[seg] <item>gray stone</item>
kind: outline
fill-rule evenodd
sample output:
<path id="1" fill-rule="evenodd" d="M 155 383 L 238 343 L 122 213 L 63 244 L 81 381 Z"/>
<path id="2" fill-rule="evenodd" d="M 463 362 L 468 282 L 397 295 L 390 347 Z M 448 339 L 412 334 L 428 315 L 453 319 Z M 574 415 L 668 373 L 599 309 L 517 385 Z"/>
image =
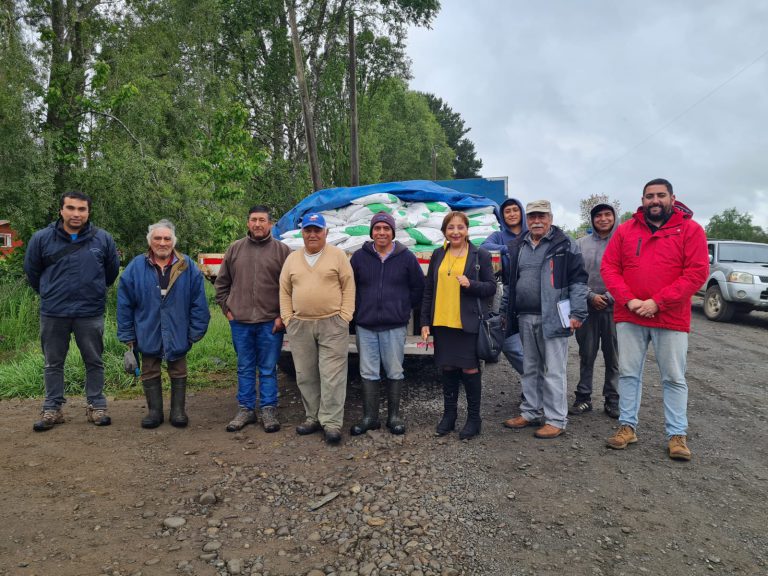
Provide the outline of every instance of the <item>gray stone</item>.
<path id="1" fill-rule="evenodd" d="M 200 504 L 206 506 L 214 504 L 217 502 L 217 498 L 214 492 L 209 490 L 202 494 L 199 499 Z"/>
<path id="2" fill-rule="evenodd" d="M 203 551 L 206 552 L 212 552 L 217 551 L 221 547 L 221 543 L 217 541 L 211 541 L 206 543 L 203 547 Z"/>
<path id="3" fill-rule="evenodd" d="M 242 559 L 232 559 L 227 562 L 227 568 L 231 575 L 238 575 L 242 573 L 243 563 Z"/>
<path id="4" fill-rule="evenodd" d="M 184 518 L 176 516 L 168 517 L 162 522 L 164 526 L 170 529 L 176 529 L 180 528 L 186 524 L 186 520 Z"/>

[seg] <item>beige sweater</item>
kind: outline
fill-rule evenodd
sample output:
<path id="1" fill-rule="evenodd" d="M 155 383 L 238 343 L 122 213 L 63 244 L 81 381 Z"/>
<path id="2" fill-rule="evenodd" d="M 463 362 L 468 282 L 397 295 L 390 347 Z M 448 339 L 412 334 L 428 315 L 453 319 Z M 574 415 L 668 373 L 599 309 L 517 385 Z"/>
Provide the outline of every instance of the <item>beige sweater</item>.
<path id="1" fill-rule="evenodd" d="M 303 248 L 290 253 L 284 264 L 280 277 L 280 312 L 284 323 L 288 325 L 293 317 L 305 320 L 321 319 L 339 315 L 347 322 L 351 321 L 354 313 L 355 299 L 355 288 L 353 272 L 347 256 L 343 250 L 327 244 L 313 268 L 306 261 Z"/>

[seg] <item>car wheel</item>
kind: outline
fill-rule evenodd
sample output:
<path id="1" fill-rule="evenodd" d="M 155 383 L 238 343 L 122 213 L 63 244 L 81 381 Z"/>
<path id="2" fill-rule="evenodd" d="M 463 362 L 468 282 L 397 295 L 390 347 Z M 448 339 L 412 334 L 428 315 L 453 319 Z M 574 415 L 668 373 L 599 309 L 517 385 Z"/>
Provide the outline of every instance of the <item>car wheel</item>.
<path id="1" fill-rule="evenodd" d="M 709 320 L 716 321 L 727 321 L 731 320 L 736 310 L 735 305 L 725 300 L 718 285 L 714 284 L 707 288 L 705 293 L 703 307 L 704 314 Z"/>

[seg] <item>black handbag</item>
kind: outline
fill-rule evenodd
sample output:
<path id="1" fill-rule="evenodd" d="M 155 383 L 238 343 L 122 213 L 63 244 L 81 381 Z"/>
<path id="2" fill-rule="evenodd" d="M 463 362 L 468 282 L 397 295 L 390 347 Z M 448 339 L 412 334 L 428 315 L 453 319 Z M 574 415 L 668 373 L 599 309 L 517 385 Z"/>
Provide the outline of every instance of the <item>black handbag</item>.
<path id="1" fill-rule="evenodd" d="M 497 361 L 502 349 L 505 340 L 504 333 L 503 320 L 501 315 L 490 310 L 483 312 L 483 305 L 479 296 L 477 300 L 479 323 L 479 329 L 477 338 L 476 353 L 478 358 L 484 361 L 493 363 Z M 479 281 L 479 258 L 476 253 L 476 264 L 475 266 Z"/>

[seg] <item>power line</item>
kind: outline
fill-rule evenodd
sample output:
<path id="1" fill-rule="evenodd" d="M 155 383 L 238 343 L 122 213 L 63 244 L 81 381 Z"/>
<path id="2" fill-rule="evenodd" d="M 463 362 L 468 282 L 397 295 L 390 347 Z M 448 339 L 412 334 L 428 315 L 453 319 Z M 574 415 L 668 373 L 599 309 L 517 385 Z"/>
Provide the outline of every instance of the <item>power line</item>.
<path id="1" fill-rule="evenodd" d="M 643 138 L 622 154 L 594 173 L 589 177 L 584 179 L 576 188 L 580 188 L 589 181 L 593 180 L 611 168 L 648 141 L 663 131 L 684 116 L 693 109 L 708 99 L 751 67 L 768 55 L 768 49 L 761 54 L 749 63 L 740 69 L 718 85 L 651 133 Z"/>

